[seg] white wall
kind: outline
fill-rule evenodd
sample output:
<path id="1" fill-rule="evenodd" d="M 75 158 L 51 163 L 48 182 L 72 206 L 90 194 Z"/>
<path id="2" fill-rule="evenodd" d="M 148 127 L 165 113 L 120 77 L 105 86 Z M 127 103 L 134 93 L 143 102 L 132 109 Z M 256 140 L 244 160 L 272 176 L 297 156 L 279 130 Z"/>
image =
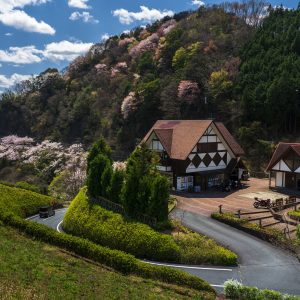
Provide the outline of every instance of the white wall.
<path id="1" fill-rule="evenodd" d="M 277 187 L 285 187 L 285 173 L 283 172 L 276 172 L 275 185 Z"/>

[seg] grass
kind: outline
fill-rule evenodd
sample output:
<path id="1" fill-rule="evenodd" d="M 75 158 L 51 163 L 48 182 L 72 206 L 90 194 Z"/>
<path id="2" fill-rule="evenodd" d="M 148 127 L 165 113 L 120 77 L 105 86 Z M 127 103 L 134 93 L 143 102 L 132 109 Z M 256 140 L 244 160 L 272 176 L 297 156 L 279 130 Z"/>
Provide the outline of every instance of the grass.
<path id="1" fill-rule="evenodd" d="M 159 233 L 148 226 L 137 222 L 133 222 L 126 219 L 122 216 L 102 208 L 98 205 L 90 204 L 84 188 L 73 201 L 66 214 L 63 224 L 63 228 L 69 233 L 82 237 L 87 238 L 94 242 L 112 249 L 118 249 L 134 255 L 139 258 L 144 258 L 153 260 L 200 264 L 231 265 L 236 264 L 237 256 L 232 252 L 218 245 L 216 242 L 201 235 L 181 228 L 176 235 Z"/>
<path id="2" fill-rule="evenodd" d="M 118 299 L 214 299 L 214 295 L 209 293 L 198 292 L 191 289 L 184 288 L 174 285 L 162 284 L 156 281 L 143 279 L 136 276 L 125 276 L 98 265 L 84 261 L 83 259 L 77 258 L 57 248 L 41 242 L 32 240 L 20 233 L 16 230 L 0 224 L 0 281 L 1 299 Z"/>
<path id="3" fill-rule="evenodd" d="M 21 217 L 25 217 L 36 214 L 40 206 L 48 205 L 51 203 L 55 203 L 53 199 L 47 196 L 31 191 L 26 190 L 19 188 L 6 185 L 0 184 L 0 210 L 12 212 L 17 215 Z"/>
<path id="4" fill-rule="evenodd" d="M 299 209 L 295 211 L 293 210 L 289 211 L 288 214 L 290 217 L 296 220 L 300 220 L 300 211 Z"/>

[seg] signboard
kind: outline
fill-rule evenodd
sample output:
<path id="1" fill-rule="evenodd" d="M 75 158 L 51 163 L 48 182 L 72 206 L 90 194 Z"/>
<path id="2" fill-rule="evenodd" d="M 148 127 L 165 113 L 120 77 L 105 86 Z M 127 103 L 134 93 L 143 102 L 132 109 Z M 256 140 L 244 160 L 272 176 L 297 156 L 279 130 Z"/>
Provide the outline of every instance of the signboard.
<path id="1" fill-rule="evenodd" d="M 177 177 L 177 190 L 180 191 L 185 191 L 189 189 L 189 188 L 193 188 L 193 176 L 180 176 L 182 177 Z"/>

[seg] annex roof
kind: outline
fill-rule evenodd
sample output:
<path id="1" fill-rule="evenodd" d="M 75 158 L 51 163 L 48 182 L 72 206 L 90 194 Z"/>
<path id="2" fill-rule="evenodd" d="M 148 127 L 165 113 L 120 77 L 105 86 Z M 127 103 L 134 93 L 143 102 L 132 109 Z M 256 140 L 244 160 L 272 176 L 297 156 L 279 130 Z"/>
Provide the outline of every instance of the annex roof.
<path id="1" fill-rule="evenodd" d="M 172 159 L 185 160 L 191 152 L 199 140 L 211 124 L 214 123 L 217 128 L 220 132 L 226 142 L 236 156 L 244 154 L 243 150 L 238 144 L 234 138 L 222 123 L 215 123 L 211 120 L 158 120 L 154 125 L 149 131 L 144 138 L 142 142 L 146 142 L 149 138 L 153 132 L 154 132 L 168 154 Z"/>
<path id="2" fill-rule="evenodd" d="M 300 143 L 288 143 L 280 142 L 277 146 L 275 151 L 274 152 L 272 157 L 267 168 L 267 171 L 270 171 L 283 157 L 286 153 L 290 150 L 294 151 L 299 157 L 300 155 Z"/>

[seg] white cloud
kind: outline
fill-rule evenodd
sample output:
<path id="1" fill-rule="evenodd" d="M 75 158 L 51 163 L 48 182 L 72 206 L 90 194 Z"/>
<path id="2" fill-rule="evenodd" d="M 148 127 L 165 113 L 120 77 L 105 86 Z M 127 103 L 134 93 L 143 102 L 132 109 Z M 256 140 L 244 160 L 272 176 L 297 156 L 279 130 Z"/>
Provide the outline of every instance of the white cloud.
<path id="1" fill-rule="evenodd" d="M 75 42 L 75 43 L 65 40 L 64 41 L 58 42 L 54 42 L 46 45 L 44 50 L 43 53 L 44 58 L 54 61 L 71 61 L 73 60 L 80 55 L 81 55 L 88 51 L 93 44 L 91 43 L 85 43 L 81 42 L 79 43 Z"/>
<path id="2" fill-rule="evenodd" d="M 69 19 L 73 21 L 82 19 L 83 22 L 88 23 L 92 23 L 96 24 L 99 23 L 99 20 L 95 19 L 90 13 L 85 11 L 81 13 L 77 11 L 75 12 L 74 12 L 70 15 Z"/>
<path id="3" fill-rule="evenodd" d="M 34 18 L 30 16 L 25 12 L 21 10 L 11 10 L 11 11 L 0 13 L 0 20 L 4 25 L 9 26 L 29 32 L 35 32 L 45 34 L 53 35 L 55 34 L 55 30 L 49 25 L 43 21 L 38 21 Z"/>
<path id="4" fill-rule="evenodd" d="M 106 41 L 110 38 L 110 35 L 107 33 L 103 34 L 101 37 L 101 41 L 105 42 Z"/>
<path id="5" fill-rule="evenodd" d="M 31 5 L 37 5 L 44 4 L 51 1 L 52 0 L 0 0 L 0 10 L 1 12 L 5 11 L 9 11 L 14 9 L 17 8 L 23 8 L 24 6 Z"/>
<path id="6" fill-rule="evenodd" d="M 192 5 L 194 5 L 198 7 L 205 6 L 205 3 L 203 1 L 199 0 L 192 0 Z"/>
<path id="7" fill-rule="evenodd" d="M 131 31 L 129 30 L 125 30 L 121 33 L 126 34 L 130 34 Z"/>
<path id="8" fill-rule="evenodd" d="M 90 9 L 91 7 L 87 4 L 89 0 L 68 0 L 68 3 L 69 7 L 77 8 L 82 9 Z"/>
<path id="9" fill-rule="evenodd" d="M 43 50 L 38 49 L 34 46 L 16 47 L 11 47 L 7 50 L 0 50 L 0 62 L 11 63 L 19 65 L 39 63 L 45 60 L 60 61 L 71 61 L 78 56 L 83 54 L 88 51 L 93 44 L 91 43 L 84 43 L 80 41 L 74 42 L 64 40 L 59 42 L 55 42 L 45 45 Z"/>
<path id="10" fill-rule="evenodd" d="M 26 80 L 33 76 L 29 75 L 23 75 L 15 73 L 14 74 L 10 76 L 2 75 L 0 73 L 0 88 L 5 89 L 12 87 L 16 84 L 24 80 Z"/>
<path id="11" fill-rule="evenodd" d="M 25 64 L 38 63 L 42 61 L 42 59 L 39 55 L 43 52 L 35 48 L 35 46 L 27 46 L 25 47 L 11 47 L 7 50 L 0 50 L 0 60 L 1 62 L 5 62 L 19 64 Z"/>
<path id="12" fill-rule="evenodd" d="M 130 12 L 127 10 L 122 8 L 116 10 L 112 12 L 114 16 L 119 18 L 119 20 L 122 24 L 126 24 L 128 25 L 136 21 L 151 22 L 161 19 L 166 16 L 173 16 L 174 12 L 170 10 L 163 10 L 163 11 L 155 9 L 149 9 L 148 7 L 144 6 L 140 6 L 141 11 L 137 12 Z"/>
<path id="13" fill-rule="evenodd" d="M 10 32 L 6 33 L 5 32 L 5 36 L 12 36 L 14 34 L 12 33 L 8 33 Z"/>
<path id="14" fill-rule="evenodd" d="M 17 29 L 23 30 L 29 32 L 34 32 L 53 35 L 55 31 L 53 27 L 43 21 L 37 21 L 34 17 L 30 16 L 24 11 L 16 8 L 22 8 L 27 5 L 37 5 L 46 3 L 52 0 L 0 0 L 0 22 L 7 26 L 13 27 Z"/>

